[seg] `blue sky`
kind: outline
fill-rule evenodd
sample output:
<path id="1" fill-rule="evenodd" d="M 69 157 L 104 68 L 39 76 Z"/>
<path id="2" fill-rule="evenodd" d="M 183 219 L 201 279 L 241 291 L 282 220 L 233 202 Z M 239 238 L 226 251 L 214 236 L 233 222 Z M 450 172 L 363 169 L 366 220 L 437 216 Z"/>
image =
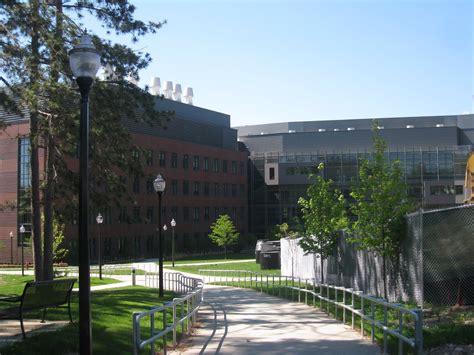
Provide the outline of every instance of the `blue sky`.
<path id="1" fill-rule="evenodd" d="M 272 122 L 331 119 L 459 114 L 472 111 L 473 79 L 473 2 L 468 0 L 384 1 L 315 0 L 269 1 L 265 0 L 243 1 L 185 1 L 132 1 L 137 7 L 136 17 L 145 20 L 168 20 L 168 24 L 156 34 L 145 37 L 132 47 L 139 49 L 144 48 L 154 59 L 149 69 L 141 72 L 141 85 L 148 84 L 151 76 L 194 87 L 195 105 L 231 114 L 233 126 Z"/>

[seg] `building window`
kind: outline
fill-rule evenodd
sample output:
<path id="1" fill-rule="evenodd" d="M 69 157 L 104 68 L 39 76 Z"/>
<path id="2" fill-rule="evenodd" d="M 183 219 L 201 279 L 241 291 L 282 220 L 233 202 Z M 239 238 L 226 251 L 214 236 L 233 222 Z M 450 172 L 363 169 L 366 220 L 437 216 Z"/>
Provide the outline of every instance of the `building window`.
<path id="1" fill-rule="evenodd" d="M 193 194 L 195 195 L 199 195 L 200 185 L 199 187 L 199 182 L 195 181 L 194 183 Z"/>
<path id="2" fill-rule="evenodd" d="M 137 194 L 140 192 L 140 178 L 137 176 L 134 177 L 133 186 L 133 191 L 136 195 Z"/>
<path id="3" fill-rule="evenodd" d="M 242 162 L 240 162 L 240 175 L 244 175 L 244 163 Z"/>
<path id="4" fill-rule="evenodd" d="M 210 208 L 208 207 L 204 207 L 204 219 L 205 221 L 209 221 L 209 216 Z"/>
<path id="5" fill-rule="evenodd" d="M 240 218 L 242 221 L 245 220 L 245 207 L 240 207 Z"/>
<path id="6" fill-rule="evenodd" d="M 128 222 L 127 213 L 127 208 L 125 207 L 121 207 L 119 210 L 118 222 L 120 223 L 124 223 Z"/>
<path id="7" fill-rule="evenodd" d="M 173 206 L 171 210 L 172 216 L 172 218 L 176 220 L 177 218 L 178 220 L 178 208 L 177 206 Z"/>
<path id="8" fill-rule="evenodd" d="M 141 250 L 140 236 L 135 236 L 134 239 L 134 251 L 136 256 L 138 256 L 140 254 Z"/>
<path id="9" fill-rule="evenodd" d="M 134 208 L 133 206 L 133 223 L 139 223 L 141 222 L 140 213 L 140 208 L 139 206 L 135 206 Z"/>
<path id="10" fill-rule="evenodd" d="M 182 191 L 183 195 L 188 195 L 189 191 L 189 182 L 187 180 L 183 180 L 183 187 Z"/>
<path id="11" fill-rule="evenodd" d="M 271 180 L 275 180 L 275 169 L 274 167 L 270 167 L 269 170 L 269 179 Z"/>
<path id="12" fill-rule="evenodd" d="M 150 149 L 146 151 L 146 165 L 148 166 L 152 166 L 153 164 L 153 150 Z"/>
<path id="13" fill-rule="evenodd" d="M 243 197 L 245 196 L 245 188 L 244 184 L 240 184 L 240 196 Z"/>
<path id="14" fill-rule="evenodd" d="M 237 173 L 237 163 L 236 161 L 232 161 L 231 166 L 231 170 L 232 174 L 236 175 Z"/>
<path id="15" fill-rule="evenodd" d="M 193 170 L 199 170 L 199 156 L 195 155 L 193 158 Z"/>
<path id="16" fill-rule="evenodd" d="M 204 171 L 206 171 L 206 173 L 209 169 L 209 159 L 208 157 L 204 157 Z"/>
<path id="17" fill-rule="evenodd" d="M 214 183 L 214 194 L 215 196 L 219 196 L 220 193 L 219 188 L 219 183 Z"/>
<path id="18" fill-rule="evenodd" d="M 228 163 L 227 160 L 223 160 L 222 169 L 223 173 L 227 173 L 228 169 L 227 168 Z"/>
<path id="19" fill-rule="evenodd" d="M 111 246 L 112 242 L 111 238 L 105 238 L 103 243 L 104 247 L 103 255 L 106 256 L 110 256 L 111 254 Z"/>
<path id="20" fill-rule="evenodd" d="M 226 197 L 228 196 L 228 185 L 227 183 L 223 183 L 223 196 Z"/>
<path id="21" fill-rule="evenodd" d="M 134 148 L 133 150 L 132 148 L 132 159 L 135 161 L 139 161 L 140 155 L 140 154 L 139 150 Z"/>
<path id="22" fill-rule="evenodd" d="M 19 167 L 17 179 L 18 183 L 18 190 L 19 194 L 18 199 L 18 224 L 23 224 L 26 230 L 20 238 L 17 238 L 17 245 L 21 246 L 23 240 L 23 245 L 29 245 L 31 237 L 31 192 L 30 185 L 31 187 L 30 164 L 30 142 L 29 138 L 20 138 L 18 142 L 18 155 Z"/>
<path id="23" fill-rule="evenodd" d="M 197 221 L 195 222 L 199 221 L 200 217 L 200 209 L 199 207 L 195 207 L 194 210 L 194 221 Z"/>
<path id="24" fill-rule="evenodd" d="M 183 157 L 183 169 L 188 169 L 189 160 L 189 156 L 186 154 L 184 154 Z"/>
<path id="25" fill-rule="evenodd" d="M 213 170 L 215 173 L 219 172 L 219 161 L 216 157 L 213 161 Z"/>
<path id="26" fill-rule="evenodd" d="M 231 191 L 232 197 L 236 197 L 237 195 L 237 186 L 236 184 L 232 184 L 231 189 Z"/>
<path id="27" fill-rule="evenodd" d="M 217 219 L 219 216 L 219 207 L 214 207 L 214 219 Z"/>
<path id="28" fill-rule="evenodd" d="M 146 247 L 147 251 L 151 251 L 153 248 L 153 235 L 149 235 L 147 238 L 146 243 Z"/>
<path id="29" fill-rule="evenodd" d="M 159 166 L 161 167 L 165 167 L 166 165 L 166 152 L 162 151 L 160 151 L 159 156 Z"/>
<path id="30" fill-rule="evenodd" d="M 146 190 L 148 195 L 150 195 L 154 193 L 153 179 L 152 178 L 148 178 L 146 182 Z"/>
<path id="31" fill-rule="evenodd" d="M 171 160 L 171 167 L 173 168 L 177 168 L 178 161 L 178 157 L 177 153 L 172 153 Z"/>
<path id="32" fill-rule="evenodd" d="M 172 182 L 172 195 L 176 196 L 178 193 L 178 180 L 173 179 Z"/>
<path id="33" fill-rule="evenodd" d="M 126 246 L 126 238 L 124 237 L 120 237 L 118 240 L 118 251 L 119 255 L 123 256 L 125 254 Z"/>
<path id="34" fill-rule="evenodd" d="M 189 212 L 188 207 L 183 207 L 183 219 L 184 221 L 188 221 L 189 217 Z"/>
<path id="35" fill-rule="evenodd" d="M 236 207 L 232 207 L 231 212 L 231 217 L 233 221 L 236 221 L 237 209 Z"/>
<path id="36" fill-rule="evenodd" d="M 210 184 L 209 182 L 204 182 L 204 196 L 209 196 Z"/>
<path id="37" fill-rule="evenodd" d="M 162 217 L 165 222 L 167 218 L 167 212 L 166 207 L 162 207 Z"/>
<path id="38" fill-rule="evenodd" d="M 149 206 L 147 209 L 147 217 L 146 222 L 149 223 L 154 223 L 154 208 L 153 206 Z"/>

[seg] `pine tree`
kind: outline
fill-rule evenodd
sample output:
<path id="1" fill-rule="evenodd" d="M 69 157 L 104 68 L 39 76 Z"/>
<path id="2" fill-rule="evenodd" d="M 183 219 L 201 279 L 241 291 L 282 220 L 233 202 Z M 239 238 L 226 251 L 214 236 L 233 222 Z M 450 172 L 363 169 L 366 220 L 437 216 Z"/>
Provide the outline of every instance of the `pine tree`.
<path id="1" fill-rule="evenodd" d="M 220 215 L 216 221 L 211 225 L 211 233 L 208 235 L 212 242 L 216 244 L 220 247 L 224 247 L 225 259 L 227 254 L 227 246 L 231 245 L 237 242 L 239 234 L 236 230 L 232 220 L 228 215 Z"/>
<path id="2" fill-rule="evenodd" d="M 144 22 L 134 18 L 135 7 L 125 0 L 86 0 L 68 1 L 62 0 L 46 1 L 32 0 L 28 1 L 7 1 L 0 9 L 0 61 L 4 90 L 0 91 L 0 108 L 8 112 L 28 112 L 30 119 L 30 129 L 32 192 L 32 225 L 35 265 L 35 276 L 37 280 L 52 278 L 53 239 L 53 216 L 57 215 L 69 220 L 74 219 L 77 207 L 78 175 L 69 162 L 75 158 L 78 145 L 79 97 L 68 63 L 67 54 L 84 31 L 80 23 L 82 16 L 92 16 L 110 33 L 130 35 L 135 43 L 142 36 L 156 32 L 165 22 Z M 126 189 L 120 175 L 143 175 L 140 163 L 131 158 L 130 152 L 133 148 L 129 132 L 123 125 L 123 119 L 138 121 L 143 124 L 162 125 L 172 116 L 172 112 L 162 112 L 155 110 L 155 98 L 124 79 L 129 75 L 138 78 L 138 71 L 147 67 L 152 57 L 147 53 L 138 52 L 124 45 L 113 43 L 90 32 L 96 47 L 101 51 L 102 63 L 114 69 L 108 81 L 95 82 L 91 96 L 91 145 L 90 174 L 93 178 L 90 195 L 93 205 L 103 208 L 124 198 Z M 46 160 L 45 174 L 41 180 L 38 160 L 39 149 L 44 149 Z M 41 220 L 42 212 L 45 218 L 42 227 Z M 44 249 L 44 266 L 42 260 Z"/>

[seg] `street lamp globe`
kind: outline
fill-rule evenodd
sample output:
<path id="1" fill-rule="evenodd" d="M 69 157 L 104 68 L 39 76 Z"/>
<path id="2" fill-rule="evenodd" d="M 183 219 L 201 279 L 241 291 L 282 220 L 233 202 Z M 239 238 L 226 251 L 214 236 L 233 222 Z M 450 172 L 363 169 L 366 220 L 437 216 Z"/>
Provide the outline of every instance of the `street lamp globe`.
<path id="1" fill-rule="evenodd" d="M 103 216 L 99 213 L 96 218 L 96 222 L 99 224 L 102 224 L 103 222 Z"/>
<path id="2" fill-rule="evenodd" d="M 80 38 L 80 43 L 73 48 L 69 53 L 69 64 L 74 76 L 77 78 L 89 78 L 94 79 L 101 65 L 100 58 L 100 54 L 94 46 L 91 41 L 91 37 L 85 34 Z"/>
<path id="3" fill-rule="evenodd" d="M 10 238 L 13 238 L 13 233 L 12 230 L 9 234 Z"/>
<path id="4" fill-rule="evenodd" d="M 153 182 L 153 184 L 154 188 L 157 193 L 162 193 L 165 189 L 166 183 L 165 179 L 160 175 L 162 174 L 158 174 L 156 178 Z"/>
<path id="5" fill-rule="evenodd" d="M 175 222 L 174 217 L 171 221 L 171 226 L 174 227 L 176 226 L 176 220 Z"/>
<path id="6" fill-rule="evenodd" d="M 25 232 L 25 228 L 24 225 L 21 225 L 19 231 L 20 233 L 24 233 Z"/>
<path id="7" fill-rule="evenodd" d="M 163 231 L 167 232 L 165 231 L 167 231 L 167 226 L 165 223 L 163 226 Z"/>

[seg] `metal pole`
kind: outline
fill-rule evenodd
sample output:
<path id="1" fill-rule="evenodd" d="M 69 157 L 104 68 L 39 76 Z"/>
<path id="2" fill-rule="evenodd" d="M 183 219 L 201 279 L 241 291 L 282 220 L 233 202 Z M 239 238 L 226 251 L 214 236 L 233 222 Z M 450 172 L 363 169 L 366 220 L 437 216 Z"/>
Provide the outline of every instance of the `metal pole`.
<path id="1" fill-rule="evenodd" d="M 11 248 L 10 248 L 11 250 L 11 264 L 13 264 L 13 235 L 11 232 L 10 236 L 11 244 L 10 242 Z"/>
<path id="2" fill-rule="evenodd" d="M 101 254 L 101 242 L 100 227 L 100 223 L 98 223 L 98 255 L 99 273 L 99 278 L 102 279 L 102 271 Z"/>
<path id="3" fill-rule="evenodd" d="M 22 276 L 25 276 L 24 271 L 24 232 L 23 232 L 19 234 L 21 234 L 21 264 Z"/>
<path id="4" fill-rule="evenodd" d="M 161 214 L 162 206 L 161 208 L 162 198 L 162 192 L 157 192 L 158 196 L 159 208 L 158 214 L 159 236 L 158 246 L 159 262 L 159 297 L 163 297 L 164 296 L 163 287 L 163 235 L 161 225 L 162 227 L 161 220 Z"/>
<path id="5" fill-rule="evenodd" d="M 90 307 L 90 271 L 88 245 L 88 236 L 89 232 L 88 219 L 88 215 L 89 207 L 88 203 L 89 191 L 89 172 L 88 168 L 89 148 L 89 93 L 93 80 L 92 78 L 84 77 L 78 77 L 77 80 L 81 94 L 80 131 L 80 163 L 79 172 L 80 176 L 79 197 L 79 318 L 80 340 L 80 355 L 92 354 L 91 314 Z"/>
<path id="6" fill-rule="evenodd" d="M 174 251 L 175 247 L 174 232 L 174 226 L 172 226 L 172 267 L 176 266 L 175 265 Z"/>

